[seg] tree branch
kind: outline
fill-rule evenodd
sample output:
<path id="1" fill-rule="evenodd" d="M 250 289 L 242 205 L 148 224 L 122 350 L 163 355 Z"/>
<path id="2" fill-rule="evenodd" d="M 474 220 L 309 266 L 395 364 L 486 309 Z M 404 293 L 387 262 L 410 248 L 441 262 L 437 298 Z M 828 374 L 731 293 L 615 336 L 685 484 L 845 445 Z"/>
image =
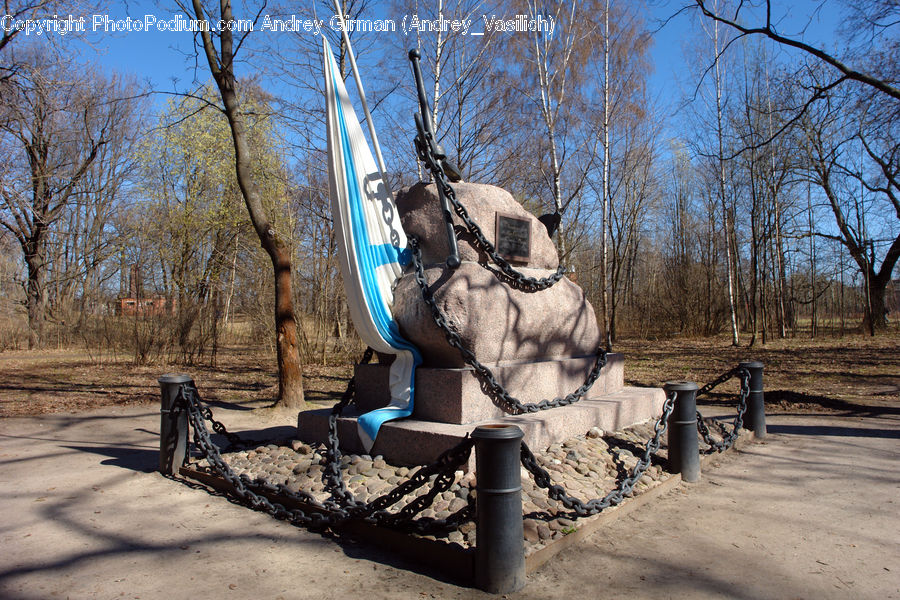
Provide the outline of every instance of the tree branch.
<path id="1" fill-rule="evenodd" d="M 763 35 L 780 44 L 799 49 L 818 58 L 843 73 L 845 78 L 862 83 L 890 96 L 896 100 L 900 100 L 900 89 L 892 86 L 880 79 L 852 68 L 824 51 L 804 43 L 781 35 L 774 31 L 767 15 L 767 26 L 754 28 L 744 26 L 731 19 L 719 15 L 709 9 L 706 5 L 706 0 L 695 0 L 698 8 L 707 17 L 730 27 L 746 35 L 753 34 Z"/>

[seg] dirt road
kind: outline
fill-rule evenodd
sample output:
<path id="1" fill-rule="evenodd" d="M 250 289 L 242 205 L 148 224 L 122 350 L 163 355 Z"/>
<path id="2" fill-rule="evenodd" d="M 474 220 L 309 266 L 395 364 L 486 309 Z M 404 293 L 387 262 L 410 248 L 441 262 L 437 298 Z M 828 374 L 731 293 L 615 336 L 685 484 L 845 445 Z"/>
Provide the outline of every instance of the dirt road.
<path id="1" fill-rule="evenodd" d="M 134 407 L 2 420 L 0 430 L 0 599 L 38 600 L 53 598 L 216 598 L 231 599 L 356 598 L 488 598 L 484 594 L 419 571 L 377 549 L 334 540 L 303 531 L 156 474 L 159 419 L 154 409 Z M 544 566 L 514 598 L 738 598 L 755 599 L 900 598 L 900 410 L 885 409 L 876 414 L 852 416 L 770 416 L 768 439 L 722 458 L 696 485 L 685 485 L 622 518 Z M 216 416 L 235 430 L 256 430 L 260 436 L 287 432 L 280 428 L 291 416 L 217 408 Z"/>

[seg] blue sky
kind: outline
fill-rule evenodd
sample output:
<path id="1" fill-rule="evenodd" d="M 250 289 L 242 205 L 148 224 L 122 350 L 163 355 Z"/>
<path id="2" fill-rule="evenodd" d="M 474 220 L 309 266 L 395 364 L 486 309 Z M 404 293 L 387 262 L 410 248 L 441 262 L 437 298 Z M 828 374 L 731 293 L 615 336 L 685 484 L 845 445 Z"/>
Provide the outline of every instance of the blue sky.
<path id="1" fill-rule="evenodd" d="M 148 79 L 155 89 L 165 91 L 183 90 L 195 77 L 195 60 L 192 53 L 192 34 L 188 32 L 176 33 L 155 30 L 142 32 L 108 33 L 98 30 L 89 37 L 91 44 L 84 49 L 85 58 L 96 60 L 106 67 L 133 74 L 142 80 Z M 665 104 L 675 104 L 674 92 L 680 89 L 679 81 L 689 71 L 685 59 L 684 45 L 691 43 L 696 29 L 689 16 L 677 16 L 661 27 L 661 23 L 672 15 L 684 3 L 678 0 L 649 0 L 649 26 L 655 30 L 652 56 L 654 71 L 650 83 L 652 97 Z M 795 35 L 810 43 L 828 46 L 833 44 L 835 29 L 839 22 L 839 3 L 833 0 L 824 4 L 819 1 L 800 0 L 779 2 L 774 14 L 781 32 L 787 35 Z M 170 20 L 175 13 L 157 8 L 155 2 L 144 0 L 129 0 L 110 9 L 107 15 L 113 20 L 129 17 L 141 19 L 149 14 L 160 20 Z M 312 3 L 298 3 L 297 13 L 304 17 L 312 14 Z M 203 62 L 197 75 L 202 79 L 209 78 Z M 399 20 L 399 16 L 385 12 L 382 16 Z M 320 13 L 319 18 L 328 18 Z"/>

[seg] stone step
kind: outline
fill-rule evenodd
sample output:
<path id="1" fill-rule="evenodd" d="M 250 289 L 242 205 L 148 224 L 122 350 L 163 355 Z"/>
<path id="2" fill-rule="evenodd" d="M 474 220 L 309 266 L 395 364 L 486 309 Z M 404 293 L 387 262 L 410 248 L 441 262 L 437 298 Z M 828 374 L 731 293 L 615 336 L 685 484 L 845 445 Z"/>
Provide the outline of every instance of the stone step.
<path id="1" fill-rule="evenodd" d="M 625 387 L 619 391 L 583 400 L 570 406 L 520 415 L 510 415 L 477 423 L 457 424 L 420 420 L 412 418 L 388 422 L 383 424 L 370 455 L 382 455 L 391 463 L 408 465 L 425 464 L 433 461 L 444 451 L 454 446 L 479 425 L 498 423 L 518 425 L 525 433 L 524 441 L 534 450 L 546 449 L 550 445 L 587 432 L 594 426 L 607 431 L 620 429 L 659 416 L 666 396 L 660 388 Z M 329 408 L 302 412 L 298 417 L 298 437 L 306 442 L 321 442 L 327 439 Z M 356 413 L 349 410 L 338 420 L 338 431 L 342 452 L 365 454 L 357 434 Z M 474 469 L 474 455 L 466 469 Z M 483 402 L 491 402 L 483 397 Z"/>
<path id="2" fill-rule="evenodd" d="M 456 424 L 470 424 L 503 417 L 506 413 L 484 396 L 479 382 L 471 368 L 430 368 L 420 367 L 416 370 L 415 397 L 413 419 Z M 547 399 L 563 397 L 579 388 L 595 364 L 596 355 L 537 360 L 507 361 L 488 365 L 496 378 L 512 396 L 525 403 L 532 403 Z M 363 413 L 389 404 L 389 365 L 369 364 L 356 366 L 356 404 Z M 598 378 L 587 394 L 588 398 L 616 392 L 624 388 L 624 362 L 622 354 L 610 353 Z"/>

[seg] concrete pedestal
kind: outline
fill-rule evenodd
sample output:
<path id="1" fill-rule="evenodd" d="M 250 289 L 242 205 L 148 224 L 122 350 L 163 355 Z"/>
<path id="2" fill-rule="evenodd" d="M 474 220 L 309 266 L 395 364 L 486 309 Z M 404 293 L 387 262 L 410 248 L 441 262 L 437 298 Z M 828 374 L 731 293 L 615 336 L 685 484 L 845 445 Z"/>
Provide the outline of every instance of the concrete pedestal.
<path id="1" fill-rule="evenodd" d="M 390 462 L 400 464 L 424 464 L 432 461 L 480 425 L 495 423 L 515 424 L 523 430 L 526 442 L 532 449 L 543 449 L 552 444 L 586 432 L 593 427 L 613 431 L 658 416 L 665 399 L 663 391 L 657 388 L 624 387 L 623 357 L 619 354 L 610 354 L 608 363 L 585 398 L 570 406 L 520 415 L 508 415 L 482 393 L 479 382 L 471 369 L 418 369 L 416 383 L 416 399 L 413 417 L 382 425 L 371 455 L 382 455 Z M 580 386 L 593 364 L 592 356 L 531 362 L 489 365 L 496 377 L 506 385 L 512 395 L 527 403 L 566 395 Z M 356 416 L 387 404 L 387 367 L 375 364 L 357 368 L 358 406 L 351 407 L 339 421 L 339 435 L 343 452 L 364 453 L 357 433 Z M 310 442 L 323 441 L 327 438 L 329 408 L 301 412 L 298 419 L 299 438 Z"/>

